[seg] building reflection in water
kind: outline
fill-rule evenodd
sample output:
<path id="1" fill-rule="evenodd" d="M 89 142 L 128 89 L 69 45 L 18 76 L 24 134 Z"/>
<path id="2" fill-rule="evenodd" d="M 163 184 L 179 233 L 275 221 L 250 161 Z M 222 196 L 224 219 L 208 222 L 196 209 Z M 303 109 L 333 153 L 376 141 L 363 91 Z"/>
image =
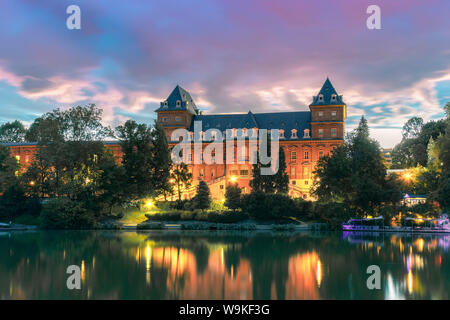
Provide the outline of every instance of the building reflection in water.
<path id="1" fill-rule="evenodd" d="M 419 298 L 448 299 L 450 290 L 449 275 L 449 235 L 368 234 L 318 234 L 310 233 L 290 235 L 254 235 L 208 233 L 202 234 L 194 233 L 173 234 L 152 232 L 146 233 L 122 232 L 70 232 L 64 233 L 38 232 L 34 234 L 0 237 L 0 299 L 219 299 L 404 299 Z M 83 291 L 76 293 L 66 289 L 66 267 L 71 264 L 80 264 Z M 368 290 L 366 284 L 366 267 L 372 264 L 380 265 L 382 273 L 382 290 Z"/>

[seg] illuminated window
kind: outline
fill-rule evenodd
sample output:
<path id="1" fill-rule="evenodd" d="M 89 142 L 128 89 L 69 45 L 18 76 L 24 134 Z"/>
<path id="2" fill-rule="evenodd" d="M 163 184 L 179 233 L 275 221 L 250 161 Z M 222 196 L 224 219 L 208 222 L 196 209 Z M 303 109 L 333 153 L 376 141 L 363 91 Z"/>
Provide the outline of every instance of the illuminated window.
<path id="1" fill-rule="evenodd" d="M 308 167 L 304 167 L 303 174 L 305 179 L 306 177 L 307 179 L 309 172 L 309 171 Z"/>
<path id="2" fill-rule="evenodd" d="M 332 117 L 334 117 L 338 114 L 337 113 L 336 111 L 332 111 L 331 113 Z"/>
<path id="3" fill-rule="evenodd" d="M 240 175 L 243 176 L 248 176 L 249 175 L 249 171 L 247 170 L 240 170 Z"/>
<path id="4" fill-rule="evenodd" d="M 323 111 L 319 111 L 318 114 L 319 117 L 322 117 L 323 115 Z"/>

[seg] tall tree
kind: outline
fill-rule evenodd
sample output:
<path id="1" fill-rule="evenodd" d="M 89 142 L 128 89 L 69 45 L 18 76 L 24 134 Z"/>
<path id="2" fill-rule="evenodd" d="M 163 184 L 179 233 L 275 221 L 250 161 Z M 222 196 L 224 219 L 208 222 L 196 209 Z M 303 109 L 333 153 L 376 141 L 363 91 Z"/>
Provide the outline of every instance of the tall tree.
<path id="1" fill-rule="evenodd" d="M 326 156 L 319 160 L 315 174 L 317 178 L 313 187 L 313 193 L 318 196 L 320 200 L 325 200 L 342 201 L 358 209 L 360 213 L 368 213 L 375 207 L 384 202 L 394 202 L 399 200 L 401 195 L 396 185 L 390 183 L 386 176 L 386 170 L 383 162 L 383 158 L 378 143 L 369 137 L 369 131 L 367 122 L 362 116 L 359 126 L 348 136 L 346 142 L 334 150 L 331 156 Z"/>
<path id="2" fill-rule="evenodd" d="M 125 124 L 117 127 L 116 132 L 119 139 L 123 154 L 122 159 L 122 163 L 124 167 L 127 178 L 127 193 L 132 201 L 154 194 L 156 182 L 154 175 L 155 169 L 154 165 L 153 138 L 152 128 L 144 124 L 139 124 L 132 120 L 127 120 Z"/>
<path id="3" fill-rule="evenodd" d="M 211 204 L 210 190 L 209 189 L 208 185 L 202 180 L 201 180 L 197 187 L 197 192 L 195 197 L 194 198 L 194 205 L 196 209 L 199 209 L 204 210 L 209 208 Z"/>
<path id="4" fill-rule="evenodd" d="M 175 164 L 174 166 L 171 173 L 171 179 L 173 179 L 177 189 L 178 195 L 178 200 L 181 201 L 181 191 L 183 187 L 188 188 L 191 184 L 192 174 L 188 169 L 187 165 L 185 163 Z"/>
<path id="5" fill-rule="evenodd" d="M 419 117 L 413 117 L 407 121 L 404 125 L 402 129 L 402 135 L 404 139 L 410 139 L 417 138 L 419 135 L 422 129 L 423 125 L 423 119 Z"/>
<path id="6" fill-rule="evenodd" d="M 172 193 L 172 186 L 169 182 L 170 178 L 170 170 L 172 166 L 170 151 L 168 144 L 167 138 L 163 128 L 161 124 L 155 121 L 154 128 L 152 132 L 153 148 L 153 173 L 155 184 L 154 186 L 156 195 L 164 194 L 165 195 Z"/>
<path id="7" fill-rule="evenodd" d="M 259 154 L 257 163 L 253 165 L 252 179 L 250 182 L 250 187 L 252 188 L 252 192 L 275 193 L 287 193 L 289 186 L 289 178 L 286 172 L 286 165 L 284 149 L 281 146 L 279 149 L 278 159 L 279 163 L 278 170 L 275 174 L 271 175 L 265 175 L 261 174 L 261 168 L 270 166 L 271 165 L 263 166 L 259 160 Z M 270 157 L 270 149 L 268 146 L 268 154 Z M 269 139 L 266 141 L 270 141 Z"/>
<path id="8" fill-rule="evenodd" d="M 0 126 L 0 142 L 20 142 L 24 141 L 26 132 L 27 131 L 21 122 L 17 121 L 9 122 L 5 123 Z"/>

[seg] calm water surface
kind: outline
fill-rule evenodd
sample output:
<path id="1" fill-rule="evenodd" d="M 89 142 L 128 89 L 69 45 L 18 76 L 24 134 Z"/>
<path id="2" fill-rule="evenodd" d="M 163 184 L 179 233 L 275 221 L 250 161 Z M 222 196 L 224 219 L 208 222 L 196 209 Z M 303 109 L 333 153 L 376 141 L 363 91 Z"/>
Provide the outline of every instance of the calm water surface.
<path id="1" fill-rule="evenodd" d="M 153 231 L 144 233 L 107 231 L 44 231 L 28 233 L 0 233 L 0 299 L 449 299 L 450 285 L 450 235 L 411 235 L 328 233 L 274 234 L 204 232 L 171 232 Z M 70 291 L 66 286 L 66 268 L 73 263 L 81 266 L 82 289 Z M 366 286 L 366 268 L 373 263 L 381 267 L 381 290 L 368 290 Z"/>

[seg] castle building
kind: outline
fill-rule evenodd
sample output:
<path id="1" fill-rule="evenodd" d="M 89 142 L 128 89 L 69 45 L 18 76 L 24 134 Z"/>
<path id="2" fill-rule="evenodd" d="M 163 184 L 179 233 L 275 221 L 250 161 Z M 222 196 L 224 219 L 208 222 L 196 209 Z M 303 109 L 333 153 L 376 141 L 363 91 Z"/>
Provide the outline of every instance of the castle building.
<path id="1" fill-rule="evenodd" d="M 236 135 L 240 134 L 247 137 L 257 134 L 259 129 L 279 129 L 279 145 L 284 149 L 289 181 L 289 194 L 294 197 L 310 198 L 310 189 L 316 164 L 320 157 L 328 154 L 337 146 L 341 144 L 344 138 L 346 113 L 346 106 L 341 95 L 337 93 L 328 77 L 322 87 L 309 106 L 309 111 L 278 112 L 268 113 L 254 113 L 250 111 L 246 113 L 226 114 L 204 114 L 197 107 L 191 95 L 184 89 L 177 85 L 168 98 L 160 103 L 160 107 L 156 110 L 157 120 L 165 129 L 171 148 L 180 141 L 171 141 L 172 132 L 177 129 L 185 129 L 189 131 L 190 136 L 194 137 L 194 123 L 200 121 L 202 129 L 201 134 L 210 129 L 216 129 L 225 134 L 225 130 L 230 130 Z M 230 183 L 237 183 L 245 194 L 250 192 L 250 182 L 252 175 L 252 165 L 249 161 L 248 146 L 245 154 L 241 155 L 244 161 L 231 163 L 227 162 L 207 164 L 205 159 L 201 159 L 201 164 L 189 164 L 189 170 L 193 173 L 194 187 L 196 181 L 203 180 L 208 183 L 213 199 L 224 199 L 226 185 Z M 195 194 L 195 187 L 183 193 L 185 198 L 192 198 Z M 195 153 L 191 148 L 190 153 L 182 156 L 191 163 Z M 204 144 L 203 148 L 212 141 L 203 138 Z M 235 143 L 233 153 L 237 152 Z M 239 154 L 234 157 L 239 159 Z"/>
<path id="2" fill-rule="evenodd" d="M 173 147 L 180 141 L 171 141 L 172 132 L 177 129 L 186 129 L 190 136 L 194 136 L 194 124 L 200 122 L 202 129 L 201 136 L 206 130 L 213 129 L 223 132 L 229 129 L 233 134 L 248 137 L 256 137 L 260 129 L 279 129 L 279 145 L 284 149 L 289 183 L 289 194 L 293 197 L 301 197 L 305 199 L 310 199 L 310 188 L 313 182 L 313 174 L 316 164 L 320 157 L 328 154 L 343 142 L 345 129 L 346 106 L 341 95 L 337 93 L 328 77 L 319 92 L 313 99 L 308 111 L 279 112 L 267 113 L 254 113 L 250 111 L 246 113 L 224 114 L 204 114 L 197 107 L 189 92 L 177 85 L 168 98 L 160 103 L 160 107 L 156 110 L 157 120 L 164 128 L 169 141 L 169 148 Z M 183 190 L 182 197 L 186 199 L 192 198 L 195 194 L 195 188 L 200 180 L 204 180 L 209 186 L 213 199 L 222 200 L 225 195 L 225 188 L 230 183 L 237 183 L 244 193 L 249 193 L 253 165 L 249 162 L 248 140 L 245 154 L 237 155 L 237 142 L 233 145 L 235 158 L 241 161 L 217 163 L 201 159 L 200 164 L 189 164 L 188 167 L 193 176 L 193 182 L 191 186 Z M 10 147 L 11 153 L 21 164 L 23 171 L 30 165 L 37 148 L 37 143 L 9 143 L 3 144 Z M 122 155 L 120 146 L 117 141 L 104 142 L 106 147 L 112 151 L 119 162 Z M 187 163 L 191 163 L 195 153 L 191 150 L 183 156 Z M 211 141 L 203 139 L 202 146 L 203 150 Z"/>

